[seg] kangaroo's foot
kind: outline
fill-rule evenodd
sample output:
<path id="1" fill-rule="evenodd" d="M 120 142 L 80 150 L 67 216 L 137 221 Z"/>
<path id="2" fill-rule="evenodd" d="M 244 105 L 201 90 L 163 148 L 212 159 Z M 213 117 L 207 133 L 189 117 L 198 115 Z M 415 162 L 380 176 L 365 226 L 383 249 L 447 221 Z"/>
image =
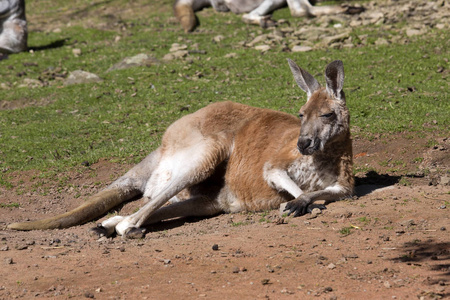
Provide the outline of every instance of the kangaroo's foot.
<path id="1" fill-rule="evenodd" d="M 127 229 L 122 236 L 123 239 L 143 239 L 145 236 L 147 232 L 148 231 L 144 228 L 133 227 Z"/>
<path id="2" fill-rule="evenodd" d="M 294 218 L 295 217 L 304 215 L 308 213 L 311 213 L 314 208 L 318 208 L 322 210 L 326 209 L 326 206 L 322 204 L 317 204 L 311 203 L 311 200 L 306 196 L 302 195 L 296 199 L 289 201 L 286 205 L 284 209 L 285 212 L 287 212 L 288 216 L 292 214 Z"/>

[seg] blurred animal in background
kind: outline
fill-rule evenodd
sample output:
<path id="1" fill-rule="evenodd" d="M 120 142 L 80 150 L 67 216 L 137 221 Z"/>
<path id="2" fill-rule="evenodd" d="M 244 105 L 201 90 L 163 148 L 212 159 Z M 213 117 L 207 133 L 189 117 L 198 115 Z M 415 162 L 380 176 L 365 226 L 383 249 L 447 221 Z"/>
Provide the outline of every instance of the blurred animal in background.
<path id="1" fill-rule="evenodd" d="M 0 0 L 0 53 L 18 53 L 27 50 L 27 40 L 28 34 L 27 27 L 27 23 L 25 15 L 25 0 Z"/>
<path id="2" fill-rule="evenodd" d="M 176 0 L 174 4 L 174 13 L 176 17 L 181 24 L 185 32 L 192 32 L 198 25 L 198 19 L 194 13 L 208 7 L 212 7 L 219 12 L 226 12 L 231 11 L 237 14 L 243 14 L 242 18 L 245 23 L 259 25 L 264 28 L 277 25 L 275 21 L 271 19 L 270 13 L 287 5 L 289 8 L 292 16 L 297 17 L 301 17 L 305 16 L 312 17 L 343 13 L 354 14 L 362 12 L 365 8 L 344 5 L 340 6 L 314 6 L 316 1 L 310 0 Z"/>

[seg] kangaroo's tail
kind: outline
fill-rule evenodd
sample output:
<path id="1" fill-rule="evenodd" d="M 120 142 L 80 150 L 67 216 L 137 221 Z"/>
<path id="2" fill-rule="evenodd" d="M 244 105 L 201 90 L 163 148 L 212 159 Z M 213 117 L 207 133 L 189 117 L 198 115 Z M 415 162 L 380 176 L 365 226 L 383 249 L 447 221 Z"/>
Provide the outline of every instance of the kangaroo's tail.
<path id="1" fill-rule="evenodd" d="M 83 204 L 73 210 L 60 215 L 41 220 L 26 222 L 12 223 L 7 226 L 9 229 L 26 231 L 31 230 L 57 229 L 66 228 L 88 222 L 99 217 L 118 205 L 137 196 L 142 193 L 137 189 L 127 189 L 115 187 L 116 188 L 109 188 L 102 191 L 93 196 Z"/>

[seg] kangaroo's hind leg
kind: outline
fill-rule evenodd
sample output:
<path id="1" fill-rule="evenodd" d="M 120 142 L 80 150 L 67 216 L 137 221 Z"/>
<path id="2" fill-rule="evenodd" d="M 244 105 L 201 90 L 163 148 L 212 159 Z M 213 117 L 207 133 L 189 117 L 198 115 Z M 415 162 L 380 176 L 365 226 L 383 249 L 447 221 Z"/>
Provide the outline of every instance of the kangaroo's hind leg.
<path id="1" fill-rule="evenodd" d="M 159 148 L 150 154 L 139 163 L 122 176 L 109 185 L 106 189 L 118 189 L 125 193 L 135 192 L 136 196 L 143 195 L 145 190 L 145 187 L 154 170 L 157 166 L 161 157 L 161 149 Z M 94 236 L 111 236 L 114 232 L 115 226 L 124 218 L 120 216 L 117 216 L 110 218 L 98 225 L 97 227 L 91 228 L 91 234 Z"/>
<path id="2" fill-rule="evenodd" d="M 125 235 L 130 231 L 152 222 L 152 214 L 156 212 L 161 206 L 184 189 L 199 183 L 203 181 L 213 174 L 218 165 L 228 156 L 229 148 L 226 143 L 222 143 L 220 137 L 214 136 L 212 137 L 202 137 L 201 139 L 191 142 L 189 146 L 185 145 L 181 148 L 174 151 L 167 150 L 162 156 L 157 167 L 152 174 L 145 188 L 144 197 L 147 198 L 147 203 L 137 212 L 120 220 L 115 227 L 116 232 L 120 235 Z M 183 208 L 190 209 L 190 205 Z M 191 215 L 187 211 L 187 215 Z"/>

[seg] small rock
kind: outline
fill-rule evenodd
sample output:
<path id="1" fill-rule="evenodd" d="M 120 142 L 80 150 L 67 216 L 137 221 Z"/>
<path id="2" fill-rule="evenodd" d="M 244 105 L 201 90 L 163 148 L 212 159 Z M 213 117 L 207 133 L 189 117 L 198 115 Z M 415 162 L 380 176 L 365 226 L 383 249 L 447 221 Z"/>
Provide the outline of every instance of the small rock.
<path id="1" fill-rule="evenodd" d="M 322 213 L 321 209 L 320 209 L 316 207 L 317 208 L 313 208 L 311 212 L 311 214 L 316 215 L 317 215 Z"/>
<path id="2" fill-rule="evenodd" d="M 85 298 L 91 298 L 91 299 L 95 298 L 94 294 L 93 294 L 90 292 L 85 292 L 84 295 Z"/>
<path id="3" fill-rule="evenodd" d="M 225 39 L 226 38 L 222 35 L 218 35 L 214 37 L 213 40 L 214 41 L 218 43 Z"/>
<path id="4" fill-rule="evenodd" d="M 88 72 L 80 70 L 75 70 L 70 73 L 68 77 L 63 84 L 68 85 L 79 84 L 90 83 L 99 82 L 103 81 L 100 77 L 95 74 Z"/>
<path id="5" fill-rule="evenodd" d="M 348 38 L 349 38 L 350 34 L 350 31 L 349 31 L 336 35 L 332 36 L 328 36 L 322 39 L 322 40 L 319 44 L 322 46 L 328 46 L 334 43 L 343 41 Z"/>
<path id="6" fill-rule="evenodd" d="M 72 48 L 72 52 L 75 57 L 79 57 L 81 54 L 81 49 L 77 48 L 74 48 L 73 50 Z"/>
<path id="7" fill-rule="evenodd" d="M 8 245 L 3 246 L 1 249 L 0 247 L 0 251 L 8 251 L 9 249 Z"/>
<path id="8" fill-rule="evenodd" d="M 8 264 L 13 264 L 14 263 L 13 259 L 8 257 L 9 258 L 5 258 L 5 263 Z"/>
<path id="9" fill-rule="evenodd" d="M 186 50 L 180 50 L 170 53 L 172 54 L 174 58 L 182 58 L 187 56 L 189 52 Z"/>
<path id="10" fill-rule="evenodd" d="M 421 30 L 415 29 L 410 29 L 412 28 L 406 30 L 406 35 L 409 37 L 420 35 L 423 33 Z"/>
<path id="11" fill-rule="evenodd" d="M 125 58 L 120 62 L 115 64 L 109 68 L 106 72 L 110 72 L 116 70 L 126 69 L 138 66 L 147 66 L 156 64 L 160 63 L 156 59 L 144 53 L 141 53 L 134 56 Z M 187 50 L 182 50 L 185 51 L 187 54 Z"/>
<path id="12" fill-rule="evenodd" d="M 266 52 L 272 48 L 268 45 L 257 45 L 259 46 L 255 46 L 254 49 L 262 52 Z"/>
<path id="13" fill-rule="evenodd" d="M 270 279 L 262 279 L 261 281 L 262 285 L 266 285 L 270 284 Z"/>
<path id="14" fill-rule="evenodd" d="M 186 50 L 188 48 L 187 45 L 181 45 L 177 43 L 176 43 L 172 44 L 172 45 L 169 51 L 170 52 L 176 52 L 180 50 Z"/>
<path id="15" fill-rule="evenodd" d="M 240 271 L 239 267 L 234 267 L 232 271 L 232 273 L 239 273 Z"/>
<path id="16" fill-rule="evenodd" d="M 387 45 L 389 44 L 388 40 L 387 40 L 383 38 L 379 38 L 375 41 L 375 45 L 380 45 L 378 46 L 383 45 Z"/>
<path id="17" fill-rule="evenodd" d="M 297 46 L 295 46 L 290 50 L 293 52 L 307 52 L 312 50 L 314 48 L 307 46 L 295 45 Z"/>
<path id="18" fill-rule="evenodd" d="M 440 184 L 446 186 L 446 185 L 450 185 L 450 177 L 446 175 L 445 175 L 441 177 Z"/>
<path id="19" fill-rule="evenodd" d="M 252 47 L 258 43 L 259 43 L 267 39 L 267 35 L 265 33 L 264 35 L 260 35 L 256 37 L 250 42 L 246 44 L 246 46 L 251 47 Z"/>
<path id="20" fill-rule="evenodd" d="M 24 250 L 28 248 L 28 245 L 24 244 L 17 244 L 15 247 L 16 250 Z"/>
<path id="21" fill-rule="evenodd" d="M 237 54 L 235 53 L 229 53 L 224 56 L 226 58 L 236 58 L 237 56 Z"/>
<path id="22" fill-rule="evenodd" d="M 216 251 L 219 250 L 219 245 L 218 244 L 214 244 L 212 247 L 212 250 Z"/>
<path id="23" fill-rule="evenodd" d="M 391 288 L 391 285 L 389 281 L 385 281 L 384 284 L 385 287 L 387 288 Z"/>
<path id="24" fill-rule="evenodd" d="M 170 61 L 175 59 L 174 55 L 170 53 L 169 53 L 165 55 L 164 56 L 162 59 L 164 61 Z"/>
<path id="25" fill-rule="evenodd" d="M 348 254 L 350 255 L 346 255 L 345 258 L 350 258 L 355 259 L 359 257 L 357 254 Z"/>
<path id="26" fill-rule="evenodd" d="M 23 81 L 23 83 L 18 85 L 19 88 L 24 88 L 22 87 L 31 88 L 35 88 L 42 87 L 43 85 L 43 83 L 41 81 L 34 79 L 29 78 L 25 78 Z"/>
<path id="27" fill-rule="evenodd" d="M 331 270 L 332 270 L 336 268 L 336 265 L 332 263 L 331 263 L 326 267 Z"/>

